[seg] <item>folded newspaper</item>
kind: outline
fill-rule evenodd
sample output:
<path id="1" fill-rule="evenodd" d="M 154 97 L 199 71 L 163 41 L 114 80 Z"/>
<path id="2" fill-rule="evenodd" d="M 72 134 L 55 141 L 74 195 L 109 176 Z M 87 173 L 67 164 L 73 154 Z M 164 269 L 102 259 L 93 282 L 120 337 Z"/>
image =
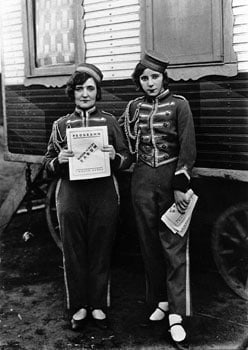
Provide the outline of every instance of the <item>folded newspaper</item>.
<path id="1" fill-rule="evenodd" d="M 190 188 L 186 194 L 186 195 L 189 200 L 189 204 L 184 214 L 182 214 L 177 210 L 175 202 L 162 216 L 161 219 L 170 229 L 173 233 L 178 234 L 183 237 L 187 231 L 187 230 L 189 226 L 192 215 L 192 213 L 198 199 L 198 197 Z"/>

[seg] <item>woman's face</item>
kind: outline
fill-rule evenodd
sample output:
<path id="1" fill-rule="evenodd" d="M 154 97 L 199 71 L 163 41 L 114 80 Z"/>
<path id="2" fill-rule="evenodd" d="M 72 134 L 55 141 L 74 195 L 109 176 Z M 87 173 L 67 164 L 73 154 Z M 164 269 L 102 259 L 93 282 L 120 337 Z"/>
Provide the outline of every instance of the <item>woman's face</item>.
<path id="1" fill-rule="evenodd" d="M 93 78 L 90 78 L 86 80 L 84 84 L 80 85 L 76 85 L 74 93 L 75 97 L 75 104 L 78 108 L 83 109 L 88 109 L 94 106 L 96 102 L 97 89 L 96 84 Z"/>
<path id="2" fill-rule="evenodd" d="M 141 86 L 143 90 L 148 96 L 155 97 L 161 93 L 164 89 L 163 84 L 163 74 L 157 71 L 152 70 L 148 68 L 146 68 L 143 72 L 140 77 L 139 76 Z"/>

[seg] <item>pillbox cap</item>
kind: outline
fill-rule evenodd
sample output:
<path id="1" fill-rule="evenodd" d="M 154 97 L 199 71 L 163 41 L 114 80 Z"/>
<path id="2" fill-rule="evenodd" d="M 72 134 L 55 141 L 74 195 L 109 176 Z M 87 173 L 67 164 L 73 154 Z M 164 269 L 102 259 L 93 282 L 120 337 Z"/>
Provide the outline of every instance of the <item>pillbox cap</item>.
<path id="1" fill-rule="evenodd" d="M 166 69 L 169 63 L 168 57 L 164 56 L 156 51 L 149 50 L 147 51 L 146 51 L 141 59 L 140 63 L 142 64 L 146 67 L 159 72 L 163 73 Z"/>
<path id="2" fill-rule="evenodd" d="M 103 75 L 100 69 L 94 65 L 92 64 L 86 63 L 82 63 L 78 65 L 76 69 L 76 72 L 82 72 L 87 73 L 93 77 L 99 82 L 101 82 L 103 78 Z"/>

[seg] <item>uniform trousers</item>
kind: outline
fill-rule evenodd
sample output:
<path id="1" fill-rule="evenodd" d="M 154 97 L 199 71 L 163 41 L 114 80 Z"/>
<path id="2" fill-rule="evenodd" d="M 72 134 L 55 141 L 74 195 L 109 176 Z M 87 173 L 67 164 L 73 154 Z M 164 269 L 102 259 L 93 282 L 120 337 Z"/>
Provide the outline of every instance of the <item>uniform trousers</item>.
<path id="1" fill-rule="evenodd" d="M 107 293 L 110 270 L 111 253 L 116 231 L 116 227 L 118 214 L 118 198 L 117 193 L 112 176 L 102 178 L 89 180 L 73 181 L 62 179 L 58 189 L 56 198 L 57 210 L 62 242 L 63 252 L 64 273 L 67 299 L 67 307 L 70 311 L 75 312 L 81 308 L 88 306 L 94 309 L 105 309 L 107 302 Z"/>
<path id="2" fill-rule="evenodd" d="M 176 163 L 172 162 L 155 168 L 145 164 L 141 162 L 136 164 L 133 174 L 131 188 L 132 198 L 140 244 L 146 274 L 147 300 L 151 307 L 155 307 L 161 301 L 169 301 L 169 312 L 184 315 L 190 315 L 191 312 L 190 307 L 189 266 L 188 241 L 189 231 L 182 237 L 172 232 L 161 220 L 162 214 L 174 203 L 174 192 L 172 186 L 172 181 L 176 167 Z"/>

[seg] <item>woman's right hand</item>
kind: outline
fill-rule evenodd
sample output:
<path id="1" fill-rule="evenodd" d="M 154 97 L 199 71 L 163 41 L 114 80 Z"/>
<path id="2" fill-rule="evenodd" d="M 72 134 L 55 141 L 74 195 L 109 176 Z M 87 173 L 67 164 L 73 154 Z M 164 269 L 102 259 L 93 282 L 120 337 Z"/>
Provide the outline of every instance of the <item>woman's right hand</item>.
<path id="1" fill-rule="evenodd" d="M 186 193 L 182 192 L 178 190 L 174 190 L 174 197 L 176 206 L 179 212 L 179 213 L 184 214 L 188 206 L 190 201 L 187 196 Z"/>
<path id="2" fill-rule="evenodd" d="M 69 158 L 74 156 L 74 153 L 71 151 L 67 149 L 62 149 L 59 154 L 58 156 L 58 160 L 59 164 L 66 163 L 70 162 L 69 161 Z"/>

